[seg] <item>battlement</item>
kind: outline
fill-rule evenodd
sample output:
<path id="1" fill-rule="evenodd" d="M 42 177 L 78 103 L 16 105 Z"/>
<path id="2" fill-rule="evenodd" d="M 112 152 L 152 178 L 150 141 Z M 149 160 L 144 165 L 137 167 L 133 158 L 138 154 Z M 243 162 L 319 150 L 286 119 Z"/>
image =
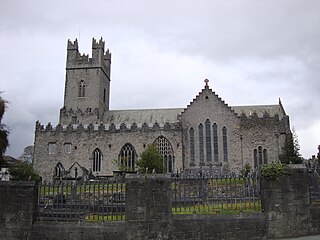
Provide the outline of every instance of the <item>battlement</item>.
<path id="1" fill-rule="evenodd" d="M 92 40 L 92 49 L 102 49 L 104 52 L 105 42 L 104 40 L 103 42 L 102 36 L 98 42 L 94 37 Z"/>
<path id="2" fill-rule="evenodd" d="M 105 49 L 104 51 L 105 43 L 102 38 L 98 41 L 94 38 L 92 40 L 92 56 L 90 59 L 88 54 L 81 54 L 80 55 L 78 46 L 78 42 L 77 38 L 75 41 L 68 40 L 67 47 L 67 59 L 66 68 L 69 69 L 82 68 L 89 67 L 87 68 L 94 67 L 100 67 L 104 69 L 106 73 L 110 74 L 111 54 L 108 48 L 105 52 Z"/>
<path id="3" fill-rule="evenodd" d="M 240 126 L 241 124 L 241 128 L 247 129 L 256 128 L 254 127 L 262 128 L 260 127 L 269 128 L 278 128 L 279 132 L 282 134 L 286 134 L 287 132 L 289 122 L 289 118 L 287 115 L 280 119 L 279 115 L 275 114 L 274 116 L 270 116 L 269 112 L 265 112 L 263 116 L 259 118 L 258 113 L 254 112 L 249 116 L 248 116 L 244 113 L 243 113 L 239 116 L 241 121 Z"/>
<path id="4" fill-rule="evenodd" d="M 74 42 L 73 42 L 69 39 L 68 39 L 67 50 L 78 50 L 78 41 L 76 38 Z"/>
<path id="5" fill-rule="evenodd" d="M 139 131 L 148 132 L 152 132 L 162 130 L 164 131 L 179 130 L 181 129 L 181 125 L 178 123 L 171 123 L 167 122 L 163 125 L 156 122 L 151 124 L 144 123 L 142 124 L 138 124 L 134 123 L 130 124 L 112 124 L 114 123 L 108 124 L 103 123 L 97 124 L 73 124 L 63 125 L 59 124 L 56 126 L 54 128 L 50 122 L 45 126 L 38 121 L 36 123 L 36 132 L 75 132 L 79 133 L 84 132 L 102 132 L 111 133 L 130 132 Z"/>

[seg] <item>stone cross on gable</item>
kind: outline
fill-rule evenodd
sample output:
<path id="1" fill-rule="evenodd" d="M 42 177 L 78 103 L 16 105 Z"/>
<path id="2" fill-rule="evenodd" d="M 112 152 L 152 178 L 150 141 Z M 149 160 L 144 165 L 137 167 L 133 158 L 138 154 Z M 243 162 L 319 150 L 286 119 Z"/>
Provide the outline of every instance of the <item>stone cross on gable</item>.
<path id="1" fill-rule="evenodd" d="M 208 87 L 208 83 L 209 81 L 210 80 L 206 79 L 203 81 L 205 82 L 205 86 Z"/>

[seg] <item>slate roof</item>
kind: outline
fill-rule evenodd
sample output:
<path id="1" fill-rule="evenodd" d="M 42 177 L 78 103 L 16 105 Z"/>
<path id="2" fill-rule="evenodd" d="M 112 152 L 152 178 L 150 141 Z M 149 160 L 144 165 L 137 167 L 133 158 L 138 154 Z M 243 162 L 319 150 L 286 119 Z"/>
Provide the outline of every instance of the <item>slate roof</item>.
<path id="1" fill-rule="evenodd" d="M 119 125 L 123 123 L 130 126 L 133 123 L 140 125 L 144 123 L 151 124 L 157 122 L 162 127 L 166 122 L 170 123 L 174 123 L 178 122 L 177 116 L 183 112 L 185 108 L 168 108 L 166 109 L 144 109 L 122 110 L 112 110 L 106 111 L 103 119 L 105 123 Z M 282 118 L 284 114 L 283 113 L 280 105 L 279 104 L 275 105 L 267 105 L 245 106 L 230 106 L 235 112 L 239 117 L 243 113 L 250 117 L 254 112 L 257 113 L 258 117 L 263 117 L 266 111 L 271 117 L 277 114 Z"/>
<path id="2" fill-rule="evenodd" d="M 178 122 L 177 115 L 183 111 L 183 108 L 170 108 L 166 109 L 147 109 L 125 110 L 114 110 L 106 111 L 104 117 L 104 122 L 109 124 L 113 123 L 117 125 L 118 124 L 124 123 L 127 125 L 131 125 L 132 123 L 141 124 L 145 123 L 152 124 L 156 122 L 161 126 L 167 122 L 174 123 Z"/>

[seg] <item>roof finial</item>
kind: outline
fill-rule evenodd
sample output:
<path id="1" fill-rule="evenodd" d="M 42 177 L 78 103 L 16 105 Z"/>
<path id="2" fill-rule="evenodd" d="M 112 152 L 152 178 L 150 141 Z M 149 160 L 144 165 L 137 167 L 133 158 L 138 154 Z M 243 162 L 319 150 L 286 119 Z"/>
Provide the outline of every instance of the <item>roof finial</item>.
<path id="1" fill-rule="evenodd" d="M 209 80 L 207 79 L 204 80 L 205 84 L 205 87 L 208 87 L 208 84 Z"/>

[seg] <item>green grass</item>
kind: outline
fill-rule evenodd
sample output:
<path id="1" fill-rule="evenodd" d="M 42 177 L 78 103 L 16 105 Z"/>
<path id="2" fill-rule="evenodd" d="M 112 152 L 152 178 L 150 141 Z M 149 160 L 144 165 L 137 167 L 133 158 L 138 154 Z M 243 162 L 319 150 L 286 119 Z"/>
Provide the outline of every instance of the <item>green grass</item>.
<path id="1" fill-rule="evenodd" d="M 231 203 L 225 204 L 227 203 L 221 204 L 222 203 L 211 205 L 201 205 L 203 204 L 197 205 L 193 205 L 184 207 L 176 207 L 172 208 L 172 213 L 175 214 L 235 214 L 246 213 L 261 212 L 261 202 L 259 201 L 253 201 L 255 202 L 237 203 Z"/>
<path id="2" fill-rule="evenodd" d="M 124 214 L 122 215 L 112 215 L 104 216 L 92 214 L 91 215 L 87 215 L 85 218 L 86 221 L 89 222 L 98 222 L 115 221 L 123 221 L 125 220 L 125 216 Z"/>

